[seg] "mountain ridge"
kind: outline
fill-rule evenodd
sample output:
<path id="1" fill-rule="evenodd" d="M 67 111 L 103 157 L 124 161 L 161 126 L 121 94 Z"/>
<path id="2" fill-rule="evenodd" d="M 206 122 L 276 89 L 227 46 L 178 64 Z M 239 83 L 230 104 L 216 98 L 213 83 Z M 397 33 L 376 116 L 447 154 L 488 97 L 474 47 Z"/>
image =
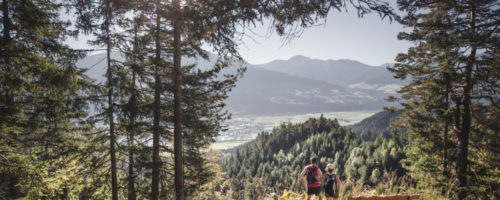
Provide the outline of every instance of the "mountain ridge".
<path id="1" fill-rule="evenodd" d="M 338 85 L 347 86 L 363 81 L 368 84 L 378 83 L 379 84 L 395 84 L 402 85 L 408 82 L 399 80 L 393 78 L 392 73 L 385 68 L 388 64 L 387 63 L 380 66 L 373 66 L 365 64 L 355 60 L 345 59 L 334 60 L 330 59 L 326 60 L 308 58 L 308 57 L 300 55 L 296 55 L 287 60 L 276 60 L 268 63 L 257 65 L 266 69 L 285 73 L 302 77 L 325 81 L 330 83 L 334 83 Z M 303 64 L 307 62 L 307 66 Z"/>
<path id="2" fill-rule="evenodd" d="M 387 77 L 382 80 L 373 79 L 376 83 L 370 83 L 365 80 L 355 80 L 361 78 L 343 74 L 350 84 L 344 84 L 343 82 L 320 79 L 316 77 L 305 77 L 299 73 L 291 73 L 287 71 L 271 70 L 271 65 L 254 65 L 238 62 L 234 65 L 244 65 L 248 69 L 237 82 L 226 101 L 227 109 L 235 115 L 260 115 L 296 113 L 301 114 L 315 112 L 351 111 L 372 110 L 379 110 L 384 106 L 391 105 L 384 100 L 398 85 L 393 82 L 383 83 Z M 102 62 L 106 55 L 102 53 L 88 56 L 78 62 L 77 67 L 88 68 L 87 75 L 102 83 L 106 80 L 104 76 L 106 69 L 106 62 Z M 292 60 L 278 61 L 273 62 L 281 66 L 295 64 L 297 69 L 303 70 L 304 66 L 308 66 L 320 63 L 327 63 L 331 61 L 320 61 L 301 56 L 295 56 Z M 217 55 L 210 55 L 211 60 L 205 60 L 193 58 L 183 58 L 183 64 L 189 64 L 198 63 L 198 68 L 203 70 L 211 68 L 217 59 Z M 380 71 L 384 69 L 365 65 L 359 62 L 347 60 L 342 62 L 359 64 L 357 68 L 362 72 L 351 72 L 356 73 L 366 74 L 362 69 L 370 69 Z M 317 74 L 329 76 L 335 76 L 336 72 L 327 70 L 323 72 L 311 70 L 310 74 Z M 235 74 L 237 66 L 231 66 L 221 72 L 227 74 Z M 124 61 L 123 56 L 118 52 L 112 52 L 112 58 L 119 61 Z M 336 68 L 347 68 L 343 65 Z M 300 64 L 299 60 L 306 62 Z"/>

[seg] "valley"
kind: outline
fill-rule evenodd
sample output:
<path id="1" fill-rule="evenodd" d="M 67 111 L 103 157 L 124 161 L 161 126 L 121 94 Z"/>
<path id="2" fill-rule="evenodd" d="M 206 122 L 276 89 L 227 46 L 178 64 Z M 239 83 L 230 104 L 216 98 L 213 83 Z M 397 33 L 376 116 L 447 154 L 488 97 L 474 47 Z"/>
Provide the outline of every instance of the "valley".
<path id="1" fill-rule="evenodd" d="M 267 115 L 257 116 L 252 115 L 244 116 L 235 116 L 230 120 L 226 121 L 227 130 L 220 133 L 220 134 L 210 148 L 216 150 L 230 149 L 255 139 L 259 132 L 271 132 L 273 128 L 278 128 L 283 123 L 290 123 L 295 124 L 304 122 L 311 118 L 319 118 L 322 114 L 325 118 L 336 119 L 340 125 L 346 126 L 347 125 L 352 125 L 361 121 L 362 120 L 371 116 L 379 111 L 346 111 L 344 112 L 334 112 L 316 113 L 294 114 Z"/>

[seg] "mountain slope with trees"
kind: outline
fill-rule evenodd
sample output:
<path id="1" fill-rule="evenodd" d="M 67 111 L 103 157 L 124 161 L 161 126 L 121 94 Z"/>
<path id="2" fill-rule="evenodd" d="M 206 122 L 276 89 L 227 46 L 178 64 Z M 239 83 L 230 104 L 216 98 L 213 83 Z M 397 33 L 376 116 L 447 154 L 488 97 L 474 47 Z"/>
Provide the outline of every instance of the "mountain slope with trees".
<path id="1" fill-rule="evenodd" d="M 301 193 L 304 189 L 304 184 L 300 177 L 300 173 L 305 166 L 309 164 L 309 159 L 313 156 L 317 157 L 319 161 L 318 165 L 323 171 L 328 163 L 332 163 L 335 169 L 335 173 L 339 175 L 343 181 L 345 186 L 343 191 L 344 197 L 350 196 L 359 184 L 375 188 L 380 193 L 396 193 L 400 190 L 396 187 L 384 185 L 389 179 L 403 176 L 406 170 L 400 165 L 400 160 L 405 158 L 404 143 L 399 136 L 391 139 L 379 138 L 372 142 L 364 142 L 348 129 L 339 125 L 337 121 L 321 117 L 316 119 L 312 118 L 301 124 L 283 124 L 275 129 L 270 133 L 260 133 L 255 141 L 238 148 L 234 155 L 221 163 L 222 169 L 230 183 L 228 188 L 222 188 L 228 197 L 236 199 L 258 199 L 267 194 L 274 193 L 280 194 L 285 190 Z M 403 181 L 398 180 L 392 184 L 407 184 Z"/>
<path id="2" fill-rule="evenodd" d="M 349 126 L 349 127 L 353 132 L 372 131 L 385 131 L 391 128 L 391 122 L 401 115 L 401 113 L 399 112 L 387 112 L 383 111 L 375 114 L 353 125 Z"/>
<path id="3" fill-rule="evenodd" d="M 372 116 L 365 119 L 355 124 L 348 127 L 355 133 L 360 136 L 363 141 L 369 140 L 374 141 L 377 137 L 381 136 L 389 139 L 392 135 L 392 131 L 397 129 L 391 125 L 391 121 L 396 120 L 401 114 L 401 112 L 387 112 L 383 111 L 377 113 Z"/>
<path id="4" fill-rule="evenodd" d="M 420 194 L 422 199 L 452 199 L 457 187 L 456 182 L 441 182 L 439 187 L 430 185 L 427 179 L 423 179 L 429 172 L 416 171 L 417 167 L 428 170 L 434 169 L 433 173 L 440 173 L 438 168 L 431 167 L 439 164 L 440 152 L 428 153 L 429 157 L 419 158 L 428 162 L 414 161 L 421 151 L 414 151 L 414 133 L 407 129 L 390 129 L 388 120 L 392 118 L 398 122 L 401 113 L 392 113 L 382 112 L 355 126 L 362 132 L 352 132 L 350 128 L 340 126 L 337 121 L 322 117 L 297 124 L 284 123 L 269 133 L 264 132 L 259 134 L 256 140 L 241 146 L 235 150 L 232 156 L 220 162 L 223 178 L 212 182 L 220 197 L 236 199 L 260 199 L 274 194 L 285 198 L 300 198 L 305 190 L 305 186 L 300 177 L 300 173 L 305 166 L 309 164 L 309 159 L 314 156 L 319 160 L 318 166 L 323 170 L 328 163 L 332 163 L 335 169 L 335 173 L 339 175 L 345 186 L 342 192 L 342 200 L 354 195 L 415 193 Z M 480 155 L 474 152 L 474 161 L 470 168 L 476 172 L 472 180 L 477 183 L 474 190 L 468 190 L 480 199 L 495 199 L 498 195 L 498 177 L 490 171 L 493 163 L 488 164 L 478 159 Z M 494 163 L 498 156 L 488 151 L 479 151 L 488 154 Z M 363 131 L 369 131 L 373 128 L 372 134 L 367 136 Z M 426 141 L 434 141 L 433 136 Z M 440 176 L 432 179 L 440 179 L 445 178 Z M 430 148 L 424 145 L 419 148 Z M 422 145 L 427 143 L 418 142 Z M 475 137 L 473 141 L 478 142 Z"/>

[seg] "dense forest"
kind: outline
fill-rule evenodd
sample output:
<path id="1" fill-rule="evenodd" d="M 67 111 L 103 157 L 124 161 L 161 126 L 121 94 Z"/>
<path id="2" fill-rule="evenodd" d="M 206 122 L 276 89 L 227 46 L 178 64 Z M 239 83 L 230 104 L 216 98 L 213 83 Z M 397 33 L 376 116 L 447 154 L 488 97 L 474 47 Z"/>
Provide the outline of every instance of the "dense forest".
<path id="1" fill-rule="evenodd" d="M 318 165 L 323 171 L 328 163 L 334 164 L 335 173 L 339 175 L 345 186 L 343 193 L 345 197 L 352 195 L 359 186 L 369 186 L 377 189 L 378 194 L 399 192 L 399 182 L 391 179 L 402 178 L 407 172 L 402 166 L 400 161 L 405 158 L 404 148 L 405 144 L 403 139 L 399 136 L 395 136 L 390 139 L 378 137 L 373 141 L 363 141 L 348 129 L 339 125 L 337 121 L 321 117 L 317 119 L 313 118 L 303 123 L 297 124 L 283 124 L 269 133 L 261 133 L 254 142 L 239 148 L 234 155 L 221 163 L 221 167 L 230 181 L 230 187 L 226 188 L 233 199 L 257 199 L 262 198 L 271 193 L 281 194 L 285 190 L 299 192 L 304 191 L 304 184 L 299 174 L 309 162 L 310 157 L 317 157 L 319 161 Z M 393 185 L 388 186 L 390 180 Z M 403 184 L 411 184 L 410 181 Z"/>
<path id="2" fill-rule="evenodd" d="M 332 162 L 345 184 L 344 197 L 371 189 L 380 194 L 406 192 L 421 193 L 425 198 L 468 199 L 499 199 L 500 193 L 500 109 L 499 105 L 500 77 L 500 6 L 497 0 L 435 1 L 397 0 L 397 13 L 388 2 L 377 0 L 309 0 L 299 1 L 277 0 L 170 0 L 1 0 L 0 25 L 0 199 L 169 199 L 240 198 L 255 199 L 273 194 L 285 196 L 298 194 L 303 189 L 297 175 L 311 155 L 320 157 L 320 167 Z M 349 9 L 361 16 L 373 13 L 408 27 L 397 37 L 415 45 L 397 56 L 395 65 L 388 68 L 396 78 L 412 80 L 388 100 L 402 104 L 386 111 L 400 111 L 400 117 L 391 124 L 396 127 L 379 138 L 375 131 L 355 134 L 332 119 L 313 119 L 301 124 L 284 124 L 269 133 L 260 133 L 255 141 L 238 149 L 232 157 L 217 161 L 223 155 L 206 151 L 216 136 L 225 128 L 221 123 L 230 117 L 224 102 L 245 68 L 238 68 L 234 74 L 222 74 L 223 69 L 244 60 L 237 51 L 242 37 L 258 24 L 269 22 L 269 28 L 290 42 L 308 28 L 323 23 L 330 12 L 344 12 Z M 85 71 L 97 65 L 77 67 L 75 63 L 93 51 L 106 51 L 106 75 L 105 83 L 96 82 L 85 75 Z M 207 47 L 219 55 L 216 64 L 207 70 L 201 70 L 195 65 L 181 65 L 183 58 L 208 58 Z M 96 49 L 74 49 L 66 41 L 82 37 L 92 38 L 87 42 Z M 111 59 L 112 51 L 126 56 L 124 61 Z"/>
<path id="3" fill-rule="evenodd" d="M 389 123 L 385 128 L 378 126 L 384 130 L 374 131 L 374 140 L 361 140 L 363 128 L 367 121 L 356 124 L 359 132 L 354 132 L 349 128 L 340 126 L 337 121 L 321 117 L 316 119 L 312 118 L 303 123 L 296 124 L 284 123 L 269 133 L 261 133 L 255 141 L 238 148 L 232 156 L 219 163 L 223 173 L 222 178 L 213 182 L 214 188 L 218 193 L 213 193 L 211 197 L 220 198 L 245 199 L 261 199 L 275 195 L 286 199 L 304 198 L 305 185 L 300 177 L 300 173 L 309 162 L 310 157 L 317 157 L 319 161 L 318 165 L 323 171 L 328 163 L 334 164 L 335 173 L 339 175 L 344 185 L 341 195 L 342 200 L 350 196 L 381 194 L 390 194 L 413 193 L 420 194 L 422 199 L 445 199 L 452 198 L 453 192 L 457 186 L 455 182 L 446 182 L 440 171 L 436 167 L 440 161 L 440 154 L 435 151 L 434 156 L 421 157 L 429 163 L 415 163 L 413 156 L 419 153 L 412 149 L 412 137 L 406 130 L 393 129 L 389 138 L 385 130 L 389 129 Z M 487 165 L 472 165 L 470 170 L 475 172 L 471 177 L 474 186 L 467 190 L 475 196 L 470 198 L 476 199 L 495 199 L 499 197 L 500 186 L 497 174 L 490 171 L 499 168 Z M 399 114 L 379 113 L 365 120 L 371 121 L 388 119 Z M 430 172 L 414 172 L 416 167 L 434 171 L 436 177 L 429 177 Z M 442 182 L 428 182 L 430 179 L 444 179 Z M 492 157 L 480 159 L 498 159 L 498 154 Z M 482 156 L 473 154 L 475 158 Z"/>

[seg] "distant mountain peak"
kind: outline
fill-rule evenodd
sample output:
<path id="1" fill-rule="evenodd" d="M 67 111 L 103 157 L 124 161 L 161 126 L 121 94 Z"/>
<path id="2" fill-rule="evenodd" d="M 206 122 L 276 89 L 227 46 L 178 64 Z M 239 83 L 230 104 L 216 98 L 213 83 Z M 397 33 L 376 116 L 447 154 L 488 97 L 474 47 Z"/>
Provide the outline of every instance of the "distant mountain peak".
<path id="1" fill-rule="evenodd" d="M 298 61 L 298 60 L 302 61 L 307 60 L 311 60 L 311 58 L 301 55 L 296 55 L 292 57 L 288 60 L 293 61 Z"/>

